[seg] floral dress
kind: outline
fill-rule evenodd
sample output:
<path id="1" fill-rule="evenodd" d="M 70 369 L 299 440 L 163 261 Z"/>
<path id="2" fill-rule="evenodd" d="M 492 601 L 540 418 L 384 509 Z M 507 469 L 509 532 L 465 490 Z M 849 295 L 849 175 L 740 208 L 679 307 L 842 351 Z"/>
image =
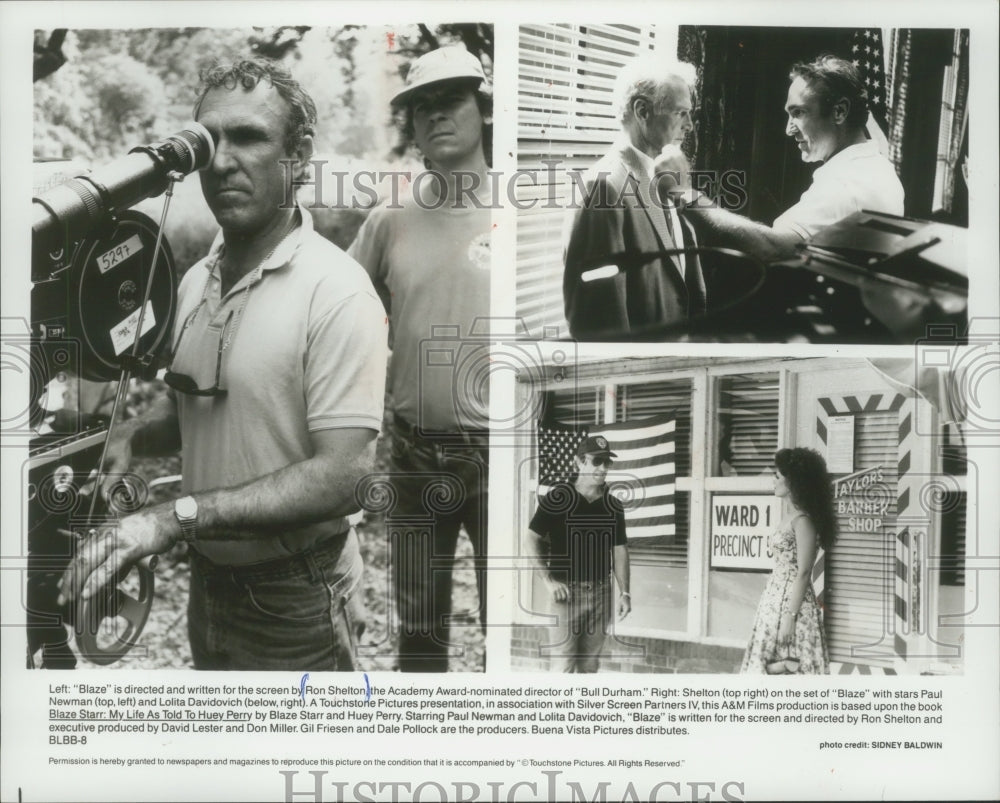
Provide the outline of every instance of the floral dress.
<path id="1" fill-rule="evenodd" d="M 798 570 L 796 537 L 793 518 L 785 528 L 777 530 L 768 537 L 768 547 L 773 557 L 774 567 L 762 594 L 756 613 L 753 627 L 740 672 L 751 674 L 765 674 L 767 664 L 777 659 L 788 657 L 799 659 L 799 674 L 829 674 L 829 658 L 819 610 L 811 582 L 807 586 L 795 626 L 794 639 L 789 649 L 778 652 L 777 637 L 782 613 L 787 610 L 788 598 Z"/>

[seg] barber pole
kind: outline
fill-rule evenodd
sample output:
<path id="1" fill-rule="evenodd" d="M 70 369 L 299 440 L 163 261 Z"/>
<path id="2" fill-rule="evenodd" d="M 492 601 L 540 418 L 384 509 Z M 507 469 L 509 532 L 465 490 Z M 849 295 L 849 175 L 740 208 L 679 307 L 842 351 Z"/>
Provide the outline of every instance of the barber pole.
<path id="1" fill-rule="evenodd" d="M 920 616 L 919 585 L 913 582 L 919 575 L 920 562 L 914 549 L 914 542 L 923 545 L 926 540 L 926 524 L 919 529 L 902 526 L 908 511 L 911 515 L 920 492 L 920 483 L 911 470 L 911 456 L 916 435 L 913 420 L 915 412 L 914 400 L 901 394 L 880 394 L 865 398 L 852 395 L 820 398 L 816 422 L 816 435 L 825 448 L 828 444 L 829 419 L 836 416 L 886 412 L 896 412 L 899 416 L 897 457 L 897 524 L 900 528 L 894 541 L 894 564 L 892 594 L 892 613 L 886 612 L 886 632 L 878 643 L 865 645 L 864 652 L 874 657 L 894 657 L 897 664 L 906 661 L 911 642 L 920 635 L 912 624 Z M 820 549 L 813 567 L 812 582 L 821 610 L 825 610 L 826 597 L 825 588 L 826 554 Z M 849 662 L 832 662 L 831 674 L 895 674 L 895 670 Z M 844 477 L 833 482 L 835 490 Z"/>
<path id="2" fill-rule="evenodd" d="M 922 594 L 921 577 L 925 563 L 922 556 L 926 549 L 927 535 L 930 523 L 919 503 L 920 495 L 925 478 L 918 473 L 911 471 L 913 446 L 916 439 L 914 399 L 907 399 L 900 408 L 899 439 L 899 456 L 897 482 L 897 533 L 895 541 L 894 602 L 894 650 L 899 660 L 904 662 L 913 651 L 913 647 L 924 631 L 921 600 Z"/>

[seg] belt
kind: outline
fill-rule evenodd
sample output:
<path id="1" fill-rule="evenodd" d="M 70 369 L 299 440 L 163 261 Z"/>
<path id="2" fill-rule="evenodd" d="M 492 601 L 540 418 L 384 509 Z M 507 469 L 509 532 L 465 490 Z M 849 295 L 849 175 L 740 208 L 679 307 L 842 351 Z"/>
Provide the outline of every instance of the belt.
<path id="1" fill-rule="evenodd" d="M 416 438 L 432 441 L 448 442 L 452 443 L 459 442 L 478 447 L 488 447 L 489 429 L 464 429 L 433 431 L 422 430 L 397 413 L 393 413 L 393 424 L 396 429 L 407 437 Z"/>
<path id="2" fill-rule="evenodd" d="M 341 552 L 346 544 L 350 529 L 330 537 L 300 552 L 286 556 L 240 565 L 217 564 L 194 549 L 188 553 L 199 562 L 199 568 L 204 574 L 231 578 L 238 583 L 253 583 L 278 576 L 283 572 L 295 568 L 304 568 L 312 572 L 314 558 L 328 552 Z"/>

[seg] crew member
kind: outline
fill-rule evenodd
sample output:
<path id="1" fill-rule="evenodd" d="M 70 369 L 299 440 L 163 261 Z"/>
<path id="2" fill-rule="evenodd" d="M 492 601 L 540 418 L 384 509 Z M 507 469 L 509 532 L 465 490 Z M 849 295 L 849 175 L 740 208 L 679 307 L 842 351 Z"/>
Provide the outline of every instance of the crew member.
<path id="1" fill-rule="evenodd" d="M 401 671 L 444 672 L 448 670 L 453 566 L 461 528 L 471 540 L 479 598 L 478 623 L 485 624 L 488 466 L 488 343 L 468 339 L 488 335 L 490 272 L 490 213 L 487 158 L 492 102 L 482 63 L 461 45 L 436 49 L 413 62 L 402 90 L 392 100 L 393 106 L 405 112 L 407 129 L 430 170 L 414 179 L 411 193 L 396 204 L 375 209 L 361 229 L 349 253 L 368 270 L 389 314 L 392 352 L 389 379 L 391 402 L 391 470 L 396 502 L 387 515 L 395 593 L 399 613 L 398 666 Z"/>
<path id="2" fill-rule="evenodd" d="M 290 203 L 292 179 L 299 180 L 311 155 L 316 113 L 313 101 L 287 71 L 271 61 L 245 60 L 205 71 L 194 114 L 215 140 L 215 157 L 200 177 L 204 197 L 221 230 L 208 254 L 185 274 L 180 287 L 173 359 L 165 379 L 171 388 L 142 415 L 116 427 L 108 450 L 112 475 L 126 470 L 133 454 L 156 455 L 181 450 L 184 496 L 120 519 L 73 562 L 61 582 L 64 600 L 89 597 L 112 578 L 118 569 L 184 541 L 190 545 L 191 569 L 188 627 L 194 666 L 199 669 L 286 670 L 354 670 L 355 641 L 362 626 L 355 594 L 363 569 L 356 535 L 346 518 L 356 511 L 355 484 L 372 469 L 376 436 L 380 428 L 387 350 L 384 311 L 366 273 L 352 260 L 314 231 L 310 213 Z"/>
<path id="3" fill-rule="evenodd" d="M 556 623 L 550 630 L 548 650 L 551 670 L 572 673 L 592 673 L 598 671 L 599 659 L 613 615 L 614 608 L 612 574 L 617 582 L 620 592 L 617 608 L 618 618 L 623 619 L 631 612 L 630 571 L 624 512 L 621 502 L 609 492 L 606 482 L 607 473 L 616 455 L 603 435 L 585 437 L 578 448 L 576 458 L 577 476 L 572 483 L 557 486 L 539 500 L 539 505 L 529 525 L 527 553 L 544 580 L 552 600 Z"/>
<path id="4" fill-rule="evenodd" d="M 894 168 L 867 134 L 868 98 L 857 69 L 848 61 L 827 54 L 810 63 L 798 63 L 792 67 L 785 110 L 787 115 L 786 134 L 794 139 L 804 162 L 823 162 L 812 175 L 812 183 L 797 203 L 778 217 L 770 227 L 703 202 L 698 193 L 685 188 L 678 194 L 688 204 L 685 215 L 691 217 L 704 238 L 714 244 L 731 246 L 770 262 L 794 257 L 797 247 L 820 230 L 862 210 L 904 215 L 904 190 Z M 861 285 L 861 299 L 867 309 L 904 342 L 922 334 L 927 323 L 944 316 L 934 295 L 884 285 L 873 279 Z M 675 151 L 659 161 L 656 168 L 672 176 L 685 175 L 688 167 L 683 155 Z M 671 183 L 673 178 L 660 181 L 661 190 Z M 942 301 L 946 307 L 954 304 L 953 298 Z"/>
<path id="5" fill-rule="evenodd" d="M 867 94 L 856 68 L 849 62 L 832 56 L 823 56 L 810 63 L 799 63 L 792 66 L 785 110 L 787 116 L 786 135 L 794 139 L 804 162 L 823 162 L 813 173 L 812 183 L 797 203 L 778 217 L 770 227 L 697 200 L 686 208 L 686 215 L 692 217 L 723 245 L 733 245 L 766 261 L 780 260 L 795 255 L 795 247 L 822 229 L 858 211 L 866 210 L 903 215 L 904 191 L 893 165 L 879 153 L 878 146 L 867 134 L 868 105 Z M 675 152 L 657 164 L 657 168 L 668 173 L 685 173 L 688 168 L 683 156 Z"/>

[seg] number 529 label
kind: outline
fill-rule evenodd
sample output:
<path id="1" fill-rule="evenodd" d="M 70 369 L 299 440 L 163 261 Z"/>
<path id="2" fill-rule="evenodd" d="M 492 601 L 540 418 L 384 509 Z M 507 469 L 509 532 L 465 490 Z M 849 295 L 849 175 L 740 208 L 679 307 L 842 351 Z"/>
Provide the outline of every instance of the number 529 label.
<path id="1" fill-rule="evenodd" d="M 96 259 L 99 270 L 103 274 L 107 272 L 119 264 L 143 249 L 142 243 L 138 234 L 136 234 L 102 254 L 98 255 Z"/>

